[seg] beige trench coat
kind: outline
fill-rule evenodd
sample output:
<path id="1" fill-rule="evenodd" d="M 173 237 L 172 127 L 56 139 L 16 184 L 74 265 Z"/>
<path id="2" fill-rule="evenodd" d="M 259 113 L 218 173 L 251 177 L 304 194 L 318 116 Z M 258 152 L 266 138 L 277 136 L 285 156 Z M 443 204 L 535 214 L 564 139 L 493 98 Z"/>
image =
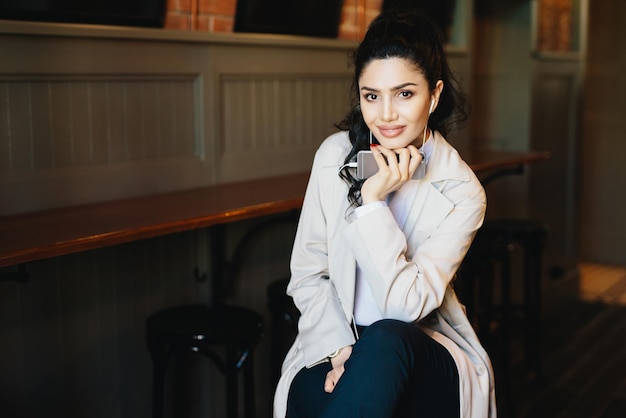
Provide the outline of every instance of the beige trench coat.
<path id="1" fill-rule="evenodd" d="M 353 344 L 356 340 L 351 327 L 353 315 L 356 261 L 364 271 L 383 317 L 415 322 L 451 352 L 460 374 L 460 397 L 461 417 L 496 417 L 493 373 L 489 358 L 477 338 L 451 286 L 451 282 L 477 230 L 482 224 L 486 207 L 485 193 L 475 175 L 455 150 L 439 133 L 435 133 L 433 148 L 424 178 L 417 187 L 412 206 L 404 224 L 399 226 L 388 208 L 383 207 L 357 219 L 347 203 L 347 184 L 337 175 L 350 146 L 347 132 L 339 132 L 326 139 L 316 153 L 298 227 L 291 260 L 291 278 L 288 290 L 302 314 L 299 323 L 299 333 L 284 362 L 274 401 L 274 418 L 285 417 L 289 385 L 299 370 L 319 363 L 338 348 Z"/>

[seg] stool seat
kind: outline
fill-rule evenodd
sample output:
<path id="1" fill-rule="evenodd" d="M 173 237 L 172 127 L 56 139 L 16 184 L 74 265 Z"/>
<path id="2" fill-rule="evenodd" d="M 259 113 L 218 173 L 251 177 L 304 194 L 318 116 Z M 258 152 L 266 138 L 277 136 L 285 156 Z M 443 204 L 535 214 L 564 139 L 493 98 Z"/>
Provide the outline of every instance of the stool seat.
<path id="1" fill-rule="evenodd" d="M 289 278 L 284 278 L 273 281 L 269 284 L 266 291 L 267 295 L 267 305 L 271 314 L 281 317 L 296 334 L 297 332 L 297 323 L 300 314 L 294 303 L 292 298 L 285 293 L 289 282 Z"/>
<path id="2" fill-rule="evenodd" d="M 536 241 L 542 244 L 542 240 L 546 238 L 549 232 L 549 227 L 544 223 L 538 220 L 528 219 L 503 218 L 501 219 L 490 219 L 485 221 L 482 227 L 479 231 L 479 235 L 490 236 L 491 238 L 498 237 L 507 238 L 516 241 L 523 241 L 529 239 Z"/>
<path id="3" fill-rule="evenodd" d="M 243 369 L 244 379 L 244 395 L 245 417 L 254 417 L 254 406 L 253 351 L 263 335 L 264 325 L 262 315 L 245 307 L 224 305 L 215 307 L 199 304 L 177 306 L 157 311 L 146 320 L 146 338 L 148 349 L 152 357 L 154 369 L 153 390 L 153 416 L 161 418 L 164 412 L 164 395 L 165 377 L 170 357 L 180 355 L 186 352 L 194 352 L 209 358 L 226 377 L 227 385 L 227 417 L 238 417 L 238 372 Z M 177 399 L 177 416 L 182 415 L 181 410 L 180 399 Z M 177 388 L 180 393 L 185 382 L 177 382 Z M 223 356 L 215 349 L 224 347 Z"/>
<path id="4" fill-rule="evenodd" d="M 263 335 L 263 317 L 258 313 L 244 307 L 227 305 L 217 308 L 212 308 L 202 304 L 196 305 L 186 305 L 169 308 L 156 312 L 149 317 L 146 323 L 147 332 L 163 339 L 178 343 L 186 344 L 190 346 L 197 345 L 229 344 L 241 348 L 253 348 Z"/>

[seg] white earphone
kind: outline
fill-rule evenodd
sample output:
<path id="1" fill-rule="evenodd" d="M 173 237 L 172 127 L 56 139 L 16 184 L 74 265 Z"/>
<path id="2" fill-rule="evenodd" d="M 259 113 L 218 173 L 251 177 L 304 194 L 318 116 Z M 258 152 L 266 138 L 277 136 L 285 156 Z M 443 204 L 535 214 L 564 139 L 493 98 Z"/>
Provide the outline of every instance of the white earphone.
<path id="1" fill-rule="evenodd" d="M 435 102 L 434 97 L 431 101 L 429 112 L 430 115 L 433 111 L 433 109 Z"/>

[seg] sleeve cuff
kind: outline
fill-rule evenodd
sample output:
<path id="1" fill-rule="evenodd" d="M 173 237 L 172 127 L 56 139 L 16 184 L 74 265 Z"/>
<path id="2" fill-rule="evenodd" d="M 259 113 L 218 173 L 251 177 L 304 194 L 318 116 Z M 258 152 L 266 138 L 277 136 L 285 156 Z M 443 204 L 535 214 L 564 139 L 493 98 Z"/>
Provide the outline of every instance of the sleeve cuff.
<path id="1" fill-rule="evenodd" d="M 355 208 L 355 214 L 357 218 L 360 218 L 380 208 L 386 207 L 388 206 L 386 202 L 384 201 L 377 201 Z"/>

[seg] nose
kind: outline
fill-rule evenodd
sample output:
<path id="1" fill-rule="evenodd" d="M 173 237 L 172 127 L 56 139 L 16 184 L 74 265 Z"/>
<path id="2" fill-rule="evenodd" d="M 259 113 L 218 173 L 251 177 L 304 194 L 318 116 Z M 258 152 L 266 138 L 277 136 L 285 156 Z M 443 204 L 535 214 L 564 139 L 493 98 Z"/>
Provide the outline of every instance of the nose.
<path id="1" fill-rule="evenodd" d="M 383 101 L 381 119 L 386 122 L 396 120 L 397 116 L 395 108 L 393 101 L 391 97 L 386 97 Z"/>

